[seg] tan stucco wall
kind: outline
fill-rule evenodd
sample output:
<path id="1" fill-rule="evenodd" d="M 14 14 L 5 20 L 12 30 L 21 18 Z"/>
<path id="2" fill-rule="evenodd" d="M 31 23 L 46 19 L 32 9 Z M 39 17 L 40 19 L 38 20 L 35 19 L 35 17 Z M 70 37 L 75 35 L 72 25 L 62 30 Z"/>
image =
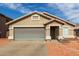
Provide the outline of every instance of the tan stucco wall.
<path id="1" fill-rule="evenodd" d="M 61 30 L 60 31 L 62 31 L 60 32 L 63 37 L 63 28 L 66 27 L 69 29 L 69 34 L 68 37 L 65 38 L 75 38 L 75 33 L 74 33 L 74 26 L 71 26 L 71 25 L 65 22 L 65 21 L 63 26 L 61 26 Z M 62 23 L 63 21 L 60 20 Z M 61 32 L 62 32 L 62 33 Z"/>
<path id="2" fill-rule="evenodd" d="M 9 37 L 7 38 L 12 39 L 14 38 L 14 27 L 44 27 L 44 24 L 50 21 L 52 21 L 39 15 L 40 19 L 41 20 L 33 20 L 32 21 L 31 16 L 23 19 L 23 20 L 17 22 L 10 25 L 9 28 Z M 51 23 L 46 26 L 46 31 L 45 29 L 46 33 L 45 35 L 46 39 L 51 39 L 50 34 L 50 26 L 59 26 L 59 30 L 60 34 L 59 32 L 59 38 L 63 37 L 63 27 L 68 27 L 70 31 L 69 32 L 68 38 L 74 38 L 74 35 L 73 26 L 70 25 L 64 22 L 65 24 L 66 25 L 59 24 L 61 23 L 53 22 Z M 55 20 L 55 18 L 52 18 L 52 20 Z M 57 19 L 56 18 L 56 20 L 57 20 Z M 59 19 L 59 21 L 60 21 L 60 20 Z M 61 20 L 61 22 L 62 22 L 62 21 Z"/>
<path id="3" fill-rule="evenodd" d="M 74 27 L 67 24 L 63 25 L 63 27 L 67 27 L 69 30 L 69 34 L 67 38 L 75 38 Z"/>
<path id="4" fill-rule="evenodd" d="M 32 20 L 30 15 L 29 17 L 28 17 L 24 19 L 13 24 L 12 23 L 12 26 L 16 27 L 14 26 L 21 26 L 32 27 L 32 26 L 35 27 L 33 26 L 37 27 L 41 26 L 42 27 L 44 27 L 43 23 L 44 24 L 49 21 L 49 20 L 39 15 L 40 19 L 41 20 Z M 10 25 L 10 26 L 11 26 L 11 25 Z"/>

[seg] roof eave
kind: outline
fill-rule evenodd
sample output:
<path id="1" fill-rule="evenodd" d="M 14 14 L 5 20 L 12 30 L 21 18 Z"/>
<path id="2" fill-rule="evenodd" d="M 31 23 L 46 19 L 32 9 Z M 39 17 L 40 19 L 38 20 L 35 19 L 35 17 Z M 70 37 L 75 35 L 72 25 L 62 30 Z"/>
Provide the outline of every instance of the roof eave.
<path id="1" fill-rule="evenodd" d="M 51 17 L 54 17 L 61 20 L 74 26 L 77 24 L 74 24 L 61 18 L 54 15 L 52 15 L 46 12 L 42 12 L 45 14 Z"/>
<path id="2" fill-rule="evenodd" d="M 39 12 L 33 12 L 31 13 L 25 14 L 25 15 L 15 19 L 14 20 L 7 23 L 5 24 L 8 25 L 9 25 L 16 21 L 18 21 L 18 20 L 28 16 L 33 14 L 36 13 L 41 15 L 49 19 L 52 19 L 49 17 L 47 17 Z"/>

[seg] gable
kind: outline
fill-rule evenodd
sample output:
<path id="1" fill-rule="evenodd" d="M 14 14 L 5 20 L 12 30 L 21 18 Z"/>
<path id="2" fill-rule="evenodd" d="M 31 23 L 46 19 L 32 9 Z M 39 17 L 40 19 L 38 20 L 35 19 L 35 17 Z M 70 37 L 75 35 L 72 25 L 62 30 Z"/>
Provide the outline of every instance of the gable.
<path id="1" fill-rule="evenodd" d="M 63 19 L 58 17 L 54 15 L 52 15 L 46 12 L 43 12 L 43 14 L 48 16 L 52 18 L 54 18 L 59 21 L 64 22 L 66 24 L 71 25 L 69 26 L 74 26 L 76 25 L 68 21 L 64 20 Z"/>
<path id="2" fill-rule="evenodd" d="M 57 20 L 53 20 L 51 21 L 46 23 L 43 25 L 47 25 L 53 23 L 60 24 L 64 25 L 64 23 Z"/>
<path id="3" fill-rule="evenodd" d="M 38 14 L 33 14 L 28 17 L 26 17 L 13 23 L 9 25 L 12 26 L 34 26 L 32 25 L 37 26 L 45 26 L 43 24 L 49 21 L 50 20 Z M 32 20 L 32 16 L 33 16 L 36 15 L 39 17 L 39 20 Z"/>
<path id="4" fill-rule="evenodd" d="M 41 13 L 37 12 L 33 12 L 31 13 L 30 13 L 21 17 L 18 18 L 14 20 L 7 23 L 5 24 L 9 25 L 17 22 L 26 18 L 27 18 L 32 15 L 37 14 L 47 19 L 51 19 L 51 18 L 46 16 Z"/>
<path id="5" fill-rule="evenodd" d="M 59 23 L 55 21 L 51 23 L 46 26 L 59 26 L 64 25 Z"/>

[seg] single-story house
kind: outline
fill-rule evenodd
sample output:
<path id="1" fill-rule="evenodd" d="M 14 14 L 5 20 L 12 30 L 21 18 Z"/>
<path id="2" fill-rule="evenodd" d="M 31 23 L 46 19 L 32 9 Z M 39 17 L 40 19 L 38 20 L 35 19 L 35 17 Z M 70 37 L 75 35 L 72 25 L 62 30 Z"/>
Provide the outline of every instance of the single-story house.
<path id="1" fill-rule="evenodd" d="M 9 35 L 7 35 L 8 27 L 6 24 L 8 22 L 12 20 L 12 19 L 5 15 L 0 13 L 0 38 L 5 38 Z"/>
<path id="2" fill-rule="evenodd" d="M 28 14 L 18 18 L 7 23 L 5 24 L 8 25 L 9 25 L 9 34 L 8 39 L 21 40 L 46 40 L 49 39 L 47 40 L 58 39 L 71 38 L 75 38 L 74 30 L 75 24 L 71 23 L 68 21 L 62 19 L 58 17 L 53 15 L 46 12 L 32 12 Z"/>

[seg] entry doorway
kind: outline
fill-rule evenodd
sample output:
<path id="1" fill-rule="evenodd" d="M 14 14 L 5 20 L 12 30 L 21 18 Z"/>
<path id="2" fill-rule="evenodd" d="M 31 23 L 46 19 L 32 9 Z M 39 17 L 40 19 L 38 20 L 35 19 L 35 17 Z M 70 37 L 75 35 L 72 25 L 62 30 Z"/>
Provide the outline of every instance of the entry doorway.
<path id="1" fill-rule="evenodd" d="M 59 33 L 59 26 L 52 26 L 51 25 L 50 30 L 51 39 L 58 39 Z"/>

